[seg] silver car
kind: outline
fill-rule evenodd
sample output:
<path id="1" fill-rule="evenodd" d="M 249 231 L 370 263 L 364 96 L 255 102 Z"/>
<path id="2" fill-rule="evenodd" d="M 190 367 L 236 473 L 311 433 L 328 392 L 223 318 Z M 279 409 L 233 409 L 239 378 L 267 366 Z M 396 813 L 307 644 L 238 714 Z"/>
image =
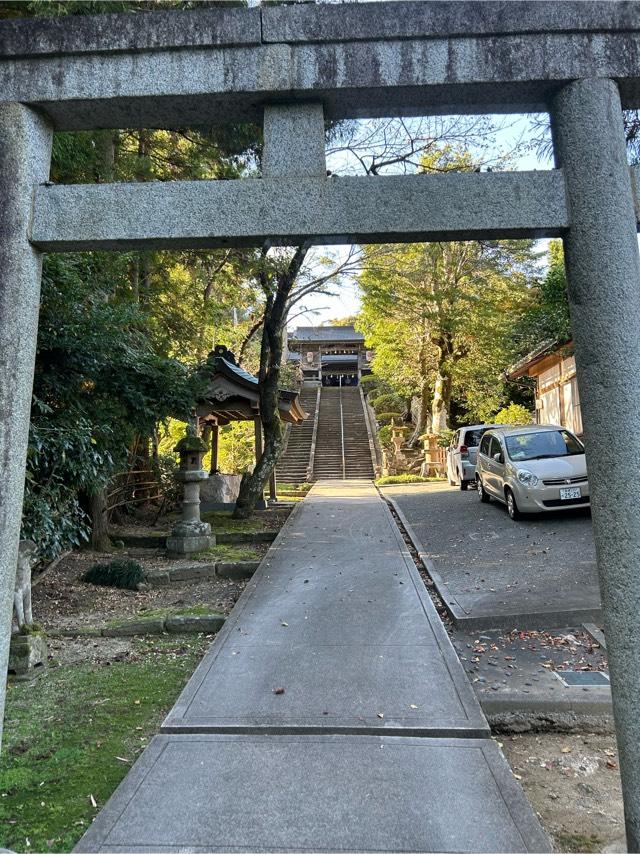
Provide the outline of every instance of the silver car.
<path id="1" fill-rule="evenodd" d="M 471 425 L 458 429 L 454 434 L 450 444 L 446 450 L 447 477 L 450 485 L 459 485 L 461 490 L 466 490 L 469 484 L 473 484 L 475 480 L 476 463 L 478 447 L 485 431 L 497 425 L 481 424 L 479 425 Z"/>
<path id="2" fill-rule="evenodd" d="M 575 435 L 561 426 L 541 425 L 528 427 L 494 428 L 486 432 L 482 438 L 477 456 L 476 479 L 479 499 L 484 503 L 494 498 L 506 504 L 509 515 L 514 521 L 524 513 L 534 513 L 589 506 L 590 498 L 584 447 Z"/>

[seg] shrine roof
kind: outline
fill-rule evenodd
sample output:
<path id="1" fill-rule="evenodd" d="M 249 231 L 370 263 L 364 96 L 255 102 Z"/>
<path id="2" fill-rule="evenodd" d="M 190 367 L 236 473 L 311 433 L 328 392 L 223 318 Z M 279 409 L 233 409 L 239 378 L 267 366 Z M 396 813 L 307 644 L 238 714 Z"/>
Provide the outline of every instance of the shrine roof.
<path id="1" fill-rule="evenodd" d="M 353 325 L 347 325 L 343 326 L 318 326 L 314 327 L 310 326 L 297 327 L 295 331 L 289 335 L 289 340 L 294 341 L 311 341 L 330 342 L 353 341 L 364 342 L 364 335 L 356 331 Z"/>

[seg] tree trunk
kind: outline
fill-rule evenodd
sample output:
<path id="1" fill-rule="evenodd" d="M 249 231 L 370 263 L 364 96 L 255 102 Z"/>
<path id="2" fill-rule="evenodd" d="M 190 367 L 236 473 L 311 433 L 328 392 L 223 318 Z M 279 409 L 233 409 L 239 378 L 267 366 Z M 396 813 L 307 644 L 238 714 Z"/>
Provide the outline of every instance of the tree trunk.
<path id="1" fill-rule="evenodd" d="M 432 422 L 431 429 L 434 434 L 440 434 L 448 429 L 448 425 L 452 393 L 451 363 L 453 356 L 453 342 L 450 335 L 445 334 L 434 341 L 437 351 L 437 363 L 432 404 Z"/>
<path id="2" fill-rule="evenodd" d="M 106 489 L 103 488 L 89 495 L 89 512 L 92 523 L 90 542 L 91 548 L 96 551 L 109 551 L 112 546 L 108 533 L 108 514 L 106 493 Z"/>
<path id="3" fill-rule="evenodd" d="M 429 374 L 428 347 L 428 339 L 426 331 L 423 326 L 423 334 L 421 339 L 419 359 L 420 361 L 420 376 L 421 380 L 420 399 L 420 405 L 418 417 L 416 425 L 412 435 L 408 443 L 409 447 L 413 448 L 423 433 L 427 431 L 429 414 L 431 407 L 431 383 Z"/>
<path id="4" fill-rule="evenodd" d="M 262 498 L 265 487 L 281 453 L 284 440 L 284 431 L 278 408 L 279 379 L 283 350 L 283 336 L 287 314 L 288 298 L 308 250 L 306 243 L 297 249 L 286 270 L 275 274 L 276 292 L 268 294 L 264 314 L 259 380 L 260 412 L 264 434 L 264 444 L 262 453 L 253 471 L 243 474 L 233 518 L 248 518 L 254 512 L 257 502 Z M 268 289 L 267 274 L 262 273 L 263 286 Z"/>
<path id="5" fill-rule="evenodd" d="M 439 370 L 436 376 L 432 406 L 432 432 L 435 434 L 440 434 L 448 429 L 448 423 L 451 398 L 451 380 L 449 376 Z"/>
<path id="6" fill-rule="evenodd" d="M 429 415 L 431 407 L 431 387 L 430 383 L 427 379 L 423 379 L 420 397 L 420 404 L 417 422 L 411 437 L 407 445 L 412 448 L 418 441 L 420 436 L 428 430 Z"/>

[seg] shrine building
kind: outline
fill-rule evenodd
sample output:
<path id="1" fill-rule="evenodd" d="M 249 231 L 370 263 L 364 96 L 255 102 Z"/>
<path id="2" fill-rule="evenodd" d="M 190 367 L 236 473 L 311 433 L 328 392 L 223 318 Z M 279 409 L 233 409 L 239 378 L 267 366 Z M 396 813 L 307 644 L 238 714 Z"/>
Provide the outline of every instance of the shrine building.
<path id="1" fill-rule="evenodd" d="M 364 335 L 356 330 L 352 324 L 342 326 L 307 326 L 299 327 L 287 337 L 287 361 L 299 365 L 302 382 L 307 386 L 319 385 L 326 386 L 358 386 L 362 376 L 371 373 L 372 351 L 366 349 Z"/>

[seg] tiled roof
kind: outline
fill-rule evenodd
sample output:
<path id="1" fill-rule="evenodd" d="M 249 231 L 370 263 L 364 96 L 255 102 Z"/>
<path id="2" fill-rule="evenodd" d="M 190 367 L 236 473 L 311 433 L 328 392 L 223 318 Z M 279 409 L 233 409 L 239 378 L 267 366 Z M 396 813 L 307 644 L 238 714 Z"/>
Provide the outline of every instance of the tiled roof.
<path id="1" fill-rule="evenodd" d="M 237 376 L 253 384 L 258 384 L 258 379 L 253 375 L 249 373 L 240 367 L 221 357 L 219 357 L 226 367 Z"/>
<path id="2" fill-rule="evenodd" d="M 289 335 L 290 340 L 303 341 L 337 342 L 348 341 L 353 341 L 364 342 L 364 335 L 356 331 L 353 325 L 347 325 L 345 326 L 322 326 L 314 327 L 310 326 L 302 327 L 298 327 L 295 332 Z"/>

